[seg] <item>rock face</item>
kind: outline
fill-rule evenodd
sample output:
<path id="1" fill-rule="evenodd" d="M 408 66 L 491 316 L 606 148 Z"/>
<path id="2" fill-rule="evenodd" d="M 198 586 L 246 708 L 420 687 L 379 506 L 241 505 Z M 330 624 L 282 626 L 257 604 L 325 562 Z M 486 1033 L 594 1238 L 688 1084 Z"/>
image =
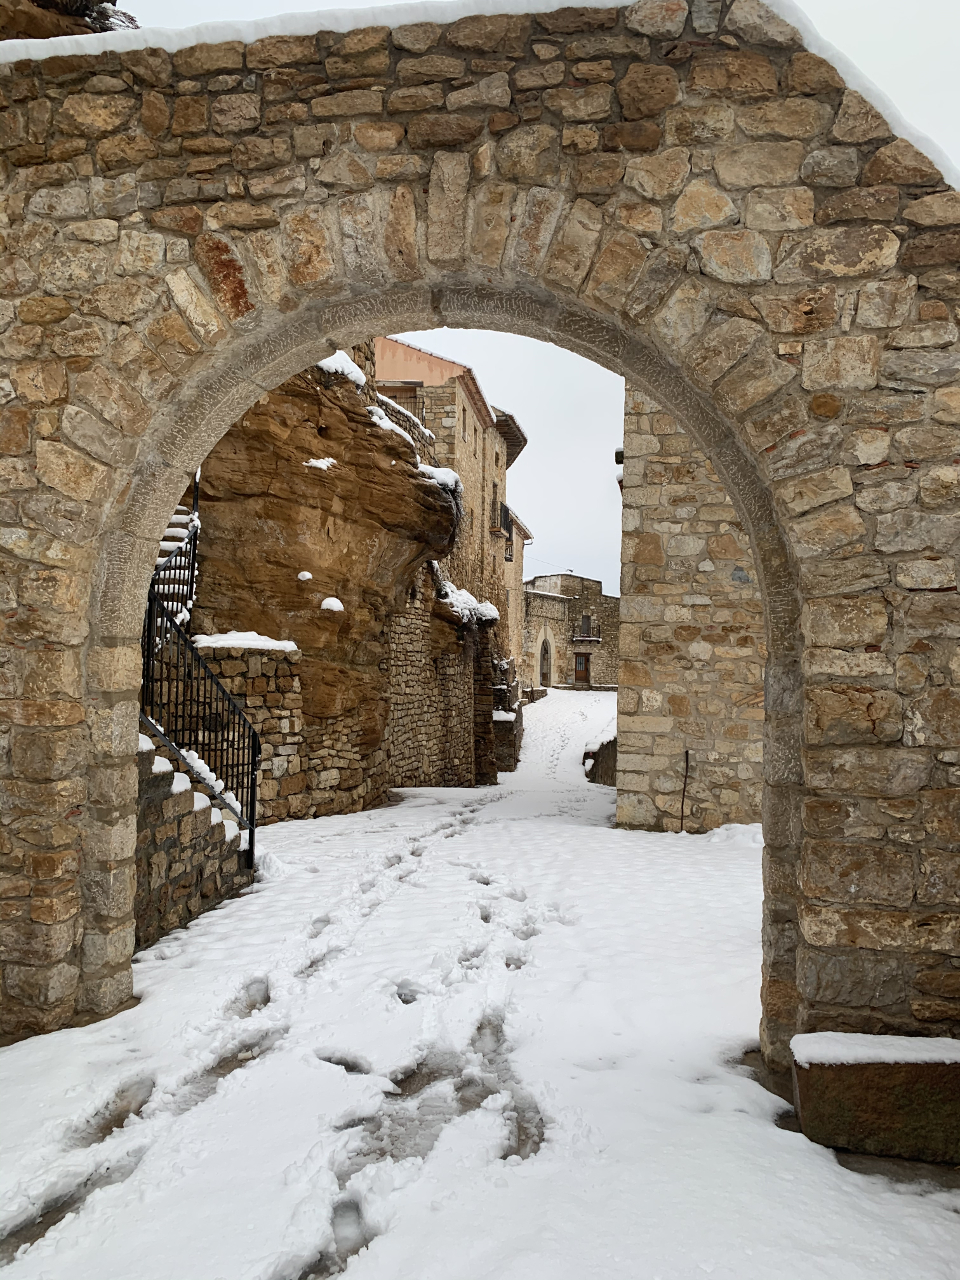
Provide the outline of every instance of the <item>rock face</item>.
<path id="1" fill-rule="evenodd" d="M 16 39 L 43 39 L 111 30 L 116 27 L 137 25 L 127 14 L 119 14 L 109 3 L 81 3 L 59 5 L 55 2 L 42 5 L 33 4 L 30 0 L 0 0 L 0 41 Z"/>
<path id="2" fill-rule="evenodd" d="M 260 807 L 265 821 L 351 811 L 377 802 L 389 786 L 417 780 L 435 785 L 473 785 L 473 641 L 465 648 L 462 620 L 439 601 L 423 566 L 450 551 L 457 527 L 451 494 L 418 470 L 412 442 L 375 422 L 367 411 L 370 394 L 361 394 L 347 378 L 312 370 L 268 394 L 229 430 L 203 465 L 200 494 L 199 587 L 193 618 L 194 633 L 217 634 L 237 629 L 295 642 L 300 654 L 297 706 L 274 692 L 300 741 L 297 771 L 265 763 Z M 450 734 L 451 759 L 416 752 L 414 744 L 431 729 L 439 744 L 443 717 L 456 720 L 458 702 L 465 707 L 465 729 Z M 429 692 L 423 686 L 421 664 L 436 657 L 446 676 Z M 257 706 L 258 681 L 239 674 L 235 692 Z M 266 752 L 269 760 L 291 752 L 286 740 Z M 329 598 L 341 601 L 342 611 L 320 607 Z M 394 732 L 387 733 L 395 689 Z M 398 758 L 392 762 L 390 737 L 396 737 Z M 410 735 L 418 715 L 424 727 Z M 411 615 L 411 594 L 421 602 Z"/>

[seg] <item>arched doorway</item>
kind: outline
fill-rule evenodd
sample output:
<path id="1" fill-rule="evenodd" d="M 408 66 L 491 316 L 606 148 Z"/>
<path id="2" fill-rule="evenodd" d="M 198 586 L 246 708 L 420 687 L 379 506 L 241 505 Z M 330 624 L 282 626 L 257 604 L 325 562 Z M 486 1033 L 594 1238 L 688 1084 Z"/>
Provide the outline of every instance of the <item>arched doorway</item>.
<path id="1" fill-rule="evenodd" d="M 189 478 L 217 440 L 262 394 L 329 353 L 379 335 L 444 326 L 502 329 L 555 342 L 620 373 L 675 416 L 709 458 L 749 531 L 763 594 L 767 635 L 765 751 L 765 1049 L 781 1062 L 796 1028 L 957 1030 L 960 1019 L 913 988 L 917 957 L 960 955 L 951 914 L 931 878 L 890 850 L 890 820 L 949 849 L 960 843 L 951 761 L 957 700 L 946 642 L 955 634 L 951 513 L 957 410 L 955 332 L 944 300 L 957 250 L 949 226 L 956 199 L 933 167 L 778 20 L 748 22 L 736 40 L 706 31 L 680 60 L 636 26 L 631 10 L 563 10 L 553 16 L 470 18 L 421 30 L 370 28 L 383 78 L 405 85 L 386 100 L 376 86 L 328 91 L 305 103 L 273 104 L 261 133 L 261 92 L 283 96 L 332 45 L 318 35 L 115 54 L 127 78 L 107 108 L 82 91 L 97 56 L 34 69 L 63 107 L 41 118 L 18 104 L 3 114 L 5 146 L 31 167 L 32 147 L 73 157 L 28 199 L 12 167 L 1 190 L 14 219 L 2 265 L 4 294 L 20 300 L 6 332 L 0 389 L 15 450 L 7 472 L 21 497 L 8 513 L 6 553 L 17 588 L 6 627 L 24 654 L 62 652 L 63 678 L 44 682 L 37 658 L 20 656 L 11 699 L 11 803 L 32 852 L 84 870 L 57 883 L 23 881 L 6 935 L 8 1015 L 40 1027 L 115 1008 L 128 996 L 138 640 L 156 543 Z M 647 627 L 676 625 L 639 586 L 623 603 L 620 689 L 641 690 L 644 675 L 631 647 Z M 554 84 L 532 43 L 535 21 L 557 49 L 579 59 L 613 41 L 595 83 Z M 448 93 L 442 79 L 466 73 L 465 50 L 501 56 L 512 65 Z M 640 754 L 657 724 L 621 703 L 620 752 Z M 899 496 L 879 492 L 867 471 L 889 460 L 911 474 Z M 868 959 L 881 951 L 897 975 L 878 1006 Z M 244 65 L 259 90 L 233 94 L 215 77 Z M 175 75 L 196 79 L 200 92 L 166 102 Z M 624 530 L 624 563 L 642 564 L 643 540 Z M 428 74 L 439 76 L 425 102 L 409 92 Z M 417 47 L 448 51 L 411 67 Z M 937 659 L 907 657 L 918 642 L 932 647 Z M 89 213 L 87 239 L 71 229 Z"/>
<path id="2" fill-rule="evenodd" d="M 551 671 L 551 658 L 549 642 L 545 638 L 541 644 L 540 654 L 540 665 L 539 669 L 540 677 L 540 685 L 545 688 L 549 688 L 552 682 Z"/>

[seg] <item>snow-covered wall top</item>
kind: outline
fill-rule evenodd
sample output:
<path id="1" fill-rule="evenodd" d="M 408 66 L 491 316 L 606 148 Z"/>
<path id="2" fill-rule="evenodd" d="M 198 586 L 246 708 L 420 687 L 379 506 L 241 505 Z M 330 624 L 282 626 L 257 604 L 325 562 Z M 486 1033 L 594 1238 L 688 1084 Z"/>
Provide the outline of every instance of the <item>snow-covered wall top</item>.
<path id="1" fill-rule="evenodd" d="M 960 1063 L 960 1040 L 944 1037 L 877 1035 L 854 1033 L 821 1032 L 796 1035 L 790 1042 L 796 1064 L 803 1068 L 813 1065 L 842 1065 L 880 1063 L 894 1064 L 915 1063 Z"/>
<path id="2" fill-rule="evenodd" d="M 115 50 L 122 51 L 144 48 L 161 48 L 171 53 L 199 44 L 238 40 L 248 44 L 271 35 L 308 35 L 320 31 L 346 32 L 374 25 L 396 26 L 427 21 L 445 24 L 469 15 L 523 14 L 549 10 L 523 0 L 420 0 L 416 2 L 358 8 L 343 8 L 274 14 L 257 20 L 211 22 L 178 29 L 156 27 L 41 40 L 13 40 L 0 43 L 0 63 Z M 960 165 L 940 146 L 906 120 L 894 101 L 861 72 L 853 61 L 825 39 L 794 0 L 771 0 L 769 7 L 797 28 L 807 49 L 827 59 L 838 69 L 849 87 L 859 91 L 881 111 L 896 134 L 906 138 L 937 163 L 949 183 L 960 186 Z"/>

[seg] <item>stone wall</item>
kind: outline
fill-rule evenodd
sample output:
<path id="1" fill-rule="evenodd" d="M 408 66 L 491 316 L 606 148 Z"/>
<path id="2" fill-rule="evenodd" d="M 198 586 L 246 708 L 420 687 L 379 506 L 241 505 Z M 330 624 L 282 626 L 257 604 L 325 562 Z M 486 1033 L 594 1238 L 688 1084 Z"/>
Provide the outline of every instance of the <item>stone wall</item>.
<path id="1" fill-rule="evenodd" d="M 225 811 L 213 806 L 203 789 L 156 751 L 143 736 L 138 754 L 139 795 L 136 856 L 136 891 L 134 903 L 135 940 L 137 949 L 148 946 L 175 928 L 179 928 L 253 882 L 254 872 L 245 868 L 239 826 Z"/>
<path id="2" fill-rule="evenodd" d="M 624 619 L 620 629 L 618 822 L 658 830 L 679 830 L 687 750 L 689 769 L 682 829 L 702 832 L 727 822 L 759 822 L 762 790 L 765 643 L 763 609 L 756 569 L 744 526 L 711 465 L 673 418 L 640 391 L 628 387 L 625 405 L 622 568 Z"/>
<path id="3" fill-rule="evenodd" d="M 266 825 L 289 818 L 315 816 L 317 801 L 314 791 L 338 786 L 340 778 L 318 777 L 304 745 L 300 683 L 301 654 L 297 650 L 202 645 L 200 652 L 213 673 L 240 704 L 260 737 L 262 757 L 258 780 L 257 825 Z"/>
<path id="4" fill-rule="evenodd" d="M 437 599 L 434 574 L 423 568 L 413 583 L 405 607 L 392 615 L 389 626 L 390 706 L 384 742 L 387 758 L 387 774 L 390 786 L 473 786 L 476 779 L 474 759 L 474 666 L 477 659 L 476 628 L 466 625 Z"/>
<path id="5" fill-rule="evenodd" d="M 524 729 L 522 691 L 516 662 L 513 658 L 505 659 L 501 658 L 495 662 L 493 685 L 494 705 L 494 728 L 497 772 L 514 772 L 519 761 Z"/>

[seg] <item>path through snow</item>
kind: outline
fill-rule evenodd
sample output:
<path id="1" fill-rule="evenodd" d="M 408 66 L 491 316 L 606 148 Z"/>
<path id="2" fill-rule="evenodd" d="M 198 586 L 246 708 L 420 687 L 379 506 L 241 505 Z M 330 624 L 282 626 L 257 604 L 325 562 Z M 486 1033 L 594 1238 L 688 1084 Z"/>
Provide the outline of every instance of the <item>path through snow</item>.
<path id="1" fill-rule="evenodd" d="M 612 829 L 614 792 L 584 782 L 581 749 L 610 720 L 614 695 L 556 691 L 527 710 L 522 766 L 493 789 L 405 791 L 401 804 L 358 815 L 273 826 L 259 836 L 261 877 L 252 890 L 139 955 L 135 967 L 139 1007 L 97 1025 L 53 1033 L 0 1051 L 3 1159 L 0 1169 L 0 1233 L 25 1242 L 2 1276 L 16 1280 L 289 1280 L 346 1273 L 355 1280 L 864 1280 L 957 1280 L 960 1194 L 851 1173 L 828 1152 L 773 1123 L 782 1105 L 731 1062 L 755 1042 L 758 1017 L 760 830 L 729 826 L 706 837 L 639 834 Z"/>

